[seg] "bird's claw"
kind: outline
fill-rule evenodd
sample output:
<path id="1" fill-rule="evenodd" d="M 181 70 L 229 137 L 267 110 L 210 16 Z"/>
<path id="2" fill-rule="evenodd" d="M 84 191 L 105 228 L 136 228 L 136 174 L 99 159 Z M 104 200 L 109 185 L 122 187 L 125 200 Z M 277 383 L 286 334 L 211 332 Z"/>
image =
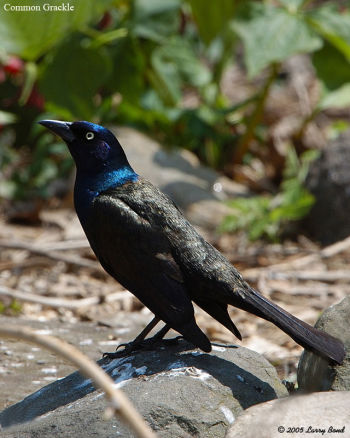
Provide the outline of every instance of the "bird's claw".
<path id="1" fill-rule="evenodd" d="M 107 352 L 103 353 L 102 357 L 105 358 L 113 359 L 127 356 L 132 353 L 146 350 L 150 351 L 155 349 L 162 344 L 169 345 L 176 345 L 180 339 L 183 339 L 183 336 L 176 336 L 178 337 L 168 339 L 150 338 L 140 341 L 136 341 L 138 342 L 133 341 L 129 343 L 123 343 L 118 345 L 115 352 Z M 122 346 L 125 349 L 118 351 Z"/>

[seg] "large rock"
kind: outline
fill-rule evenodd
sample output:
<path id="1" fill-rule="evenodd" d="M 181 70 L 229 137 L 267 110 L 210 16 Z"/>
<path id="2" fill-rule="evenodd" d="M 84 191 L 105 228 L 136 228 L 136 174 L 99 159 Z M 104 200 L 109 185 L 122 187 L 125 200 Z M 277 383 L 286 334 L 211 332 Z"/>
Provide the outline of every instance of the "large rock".
<path id="1" fill-rule="evenodd" d="M 295 396 L 280 400 L 275 400 L 251 407 L 239 416 L 230 429 L 225 438 L 280 438 L 285 436 L 298 437 L 319 438 L 320 436 L 329 438 L 334 436 L 343 437 L 349 436 L 350 426 L 350 417 L 349 413 L 350 399 L 350 391 L 344 392 L 315 393 L 301 396 Z"/>
<path id="2" fill-rule="evenodd" d="M 323 244 L 329 244 L 342 239 L 350 235 L 350 189 L 350 131 L 348 131 L 323 150 L 319 158 L 312 163 L 306 183 L 307 187 L 315 197 L 316 201 L 305 221 L 306 226 L 309 232 L 312 236 Z"/>
<path id="3" fill-rule="evenodd" d="M 350 390 L 350 295 L 339 303 L 328 308 L 320 317 L 315 326 L 320 329 L 342 340 L 345 346 L 346 352 L 346 356 L 343 364 L 334 367 L 329 365 L 328 361 L 317 355 L 309 351 L 304 351 L 300 360 L 298 368 L 298 383 L 301 390 L 307 391 Z"/>
<path id="4" fill-rule="evenodd" d="M 31 344 L 12 339 L 0 339 L 0 410 L 23 399 L 24 397 L 51 382 L 59 379 L 74 371 L 75 367 L 65 361 L 61 358 Z M 145 315 L 141 312 L 126 313 L 119 311 L 113 316 L 103 318 L 105 325 L 89 322 L 71 322 L 55 320 L 45 321 L 37 321 L 20 317 L 9 317 L 2 314 L 0 318 L 2 326 L 15 325 L 27 326 L 40 333 L 56 336 L 76 346 L 85 354 L 93 360 L 101 357 L 104 351 L 113 351 L 118 343 L 132 340 L 144 327 L 152 319 L 151 315 Z"/>
<path id="5" fill-rule="evenodd" d="M 178 345 L 114 360 L 103 359 L 99 362 L 125 392 L 148 422 L 163 437 L 223 437 L 228 427 L 242 410 L 252 405 L 287 395 L 287 391 L 278 378 L 274 367 L 260 355 L 248 349 L 232 347 L 228 348 L 214 347 L 213 353 L 205 354 L 197 350 L 189 350 L 189 344 L 181 340 Z M 106 404 L 103 395 L 92 387 L 91 382 L 76 372 L 65 378 L 50 384 L 0 413 L 0 423 L 4 428 L 18 424 L 3 431 L 1 436 L 5 438 L 32 437 L 50 438 L 71 436 L 88 438 L 97 436 L 101 438 L 115 436 L 129 437 L 133 436 L 118 420 L 104 421 L 103 414 Z M 34 420 L 30 423 L 17 424 Z"/>

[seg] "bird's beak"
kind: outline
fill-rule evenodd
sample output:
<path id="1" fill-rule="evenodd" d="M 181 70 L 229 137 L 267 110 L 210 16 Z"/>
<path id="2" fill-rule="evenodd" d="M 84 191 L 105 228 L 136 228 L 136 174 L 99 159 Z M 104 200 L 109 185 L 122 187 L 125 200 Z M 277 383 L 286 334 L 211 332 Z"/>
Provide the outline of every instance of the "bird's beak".
<path id="1" fill-rule="evenodd" d="M 68 143 L 72 142 L 75 138 L 74 134 L 70 128 L 72 124 L 71 122 L 60 121 L 52 120 L 43 120 L 38 122 L 40 124 L 47 128 L 57 135 L 61 137 L 64 141 Z"/>

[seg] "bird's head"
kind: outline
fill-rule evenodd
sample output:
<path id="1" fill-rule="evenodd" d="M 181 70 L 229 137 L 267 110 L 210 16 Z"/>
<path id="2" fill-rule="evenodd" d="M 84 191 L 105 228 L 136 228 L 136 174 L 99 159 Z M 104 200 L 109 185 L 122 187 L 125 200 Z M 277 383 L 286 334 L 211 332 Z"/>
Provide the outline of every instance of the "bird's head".
<path id="1" fill-rule="evenodd" d="M 51 120 L 42 120 L 39 123 L 61 137 L 66 143 L 76 164 L 78 171 L 86 173 L 99 173 L 105 170 L 108 171 L 129 166 L 129 164 L 122 148 L 118 141 L 111 131 L 99 125 L 84 121 L 70 122 Z"/>

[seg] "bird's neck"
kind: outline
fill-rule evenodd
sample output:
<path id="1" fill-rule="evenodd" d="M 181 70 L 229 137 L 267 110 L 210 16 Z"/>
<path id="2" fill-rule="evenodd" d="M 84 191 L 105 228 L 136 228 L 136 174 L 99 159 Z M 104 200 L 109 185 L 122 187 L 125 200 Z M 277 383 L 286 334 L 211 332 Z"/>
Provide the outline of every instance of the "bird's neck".
<path id="1" fill-rule="evenodd" d="M 88 217 L 90 207 L 94 199 L 101 193 L 113 187 L 121 186 L 129 182 L 135 182 L 138 180 L 138 176 L 129 165 L 126 165 L 117 169 L 105 170 L 92 176 L 88 175 L 84 172 L 77 170 L 74 192 L 74 198 L 75 208 L 82 225 Z"/>

